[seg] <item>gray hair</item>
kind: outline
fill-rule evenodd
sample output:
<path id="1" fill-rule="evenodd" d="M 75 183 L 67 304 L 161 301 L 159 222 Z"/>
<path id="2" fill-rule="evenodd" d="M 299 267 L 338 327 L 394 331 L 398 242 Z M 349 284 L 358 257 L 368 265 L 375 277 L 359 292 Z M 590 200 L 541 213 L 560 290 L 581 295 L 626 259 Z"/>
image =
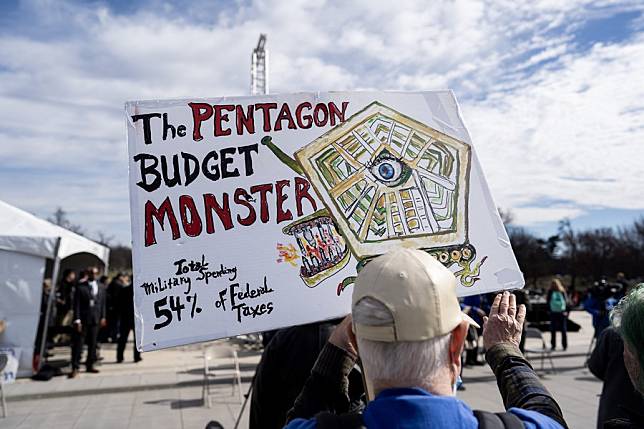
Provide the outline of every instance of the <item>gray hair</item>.
<path id="1" fill-rule="evenodd" d="M 381 342 L 357 338 L 359 354 L 366 372 L 374 385 L 383 385 L 393 387 L 422 387 L 430 386 L 436 383 L 440 375 L 449 365 L 449 355 L 448 351 L 451 333 L 428 340 L 419 341 Z M 353 323 L 371 326 L 394 326 L 393 316 L 386 306 L 373 298 L 365 297 L 356 303 L 352 310 Z"/>

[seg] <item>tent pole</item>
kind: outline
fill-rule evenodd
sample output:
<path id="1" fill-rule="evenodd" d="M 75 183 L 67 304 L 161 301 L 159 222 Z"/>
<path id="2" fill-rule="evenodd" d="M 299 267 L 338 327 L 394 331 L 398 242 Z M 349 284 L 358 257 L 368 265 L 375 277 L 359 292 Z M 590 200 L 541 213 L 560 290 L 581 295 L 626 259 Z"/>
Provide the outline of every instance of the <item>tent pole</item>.
<path id="1" fill-rule="evenodd" d="M 111 249 L 110 250 L 108 246 L 108 252 L 104 267 L 104 275 L 106 276 L 108 275 L 109 265 L 109 256 Z"/>
<path id="2" fill-rule="evenodd" d="M 45 349 L 48 330 L 49 320 L 51 313 L 51 309 L 55 298 L 57 281 L 60 265 L 59 251 L 62 238 L 58 236 L 54 254 L 54 262 L 52 274 L 52 284 L 46 308 L 40 347 L 39 348 L 39 355 L 37 372 L 41 369 L 45 353 Z"/>

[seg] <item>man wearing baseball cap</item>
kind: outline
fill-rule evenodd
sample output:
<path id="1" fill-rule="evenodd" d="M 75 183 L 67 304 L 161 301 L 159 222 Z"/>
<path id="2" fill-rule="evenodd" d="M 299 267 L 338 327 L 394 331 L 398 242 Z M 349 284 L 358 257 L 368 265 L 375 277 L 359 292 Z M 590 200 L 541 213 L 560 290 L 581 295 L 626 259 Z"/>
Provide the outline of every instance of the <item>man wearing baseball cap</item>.
<path id="1" fill-rule="evenodd" d="M 517 307 L 515 297 L 507 292 L 496 296 L 489 318 L 485 318 L 483 334 L 487 360 L 494 372 L 507 412 L 497 413 L 474 411 L 454 396 L 461 367 L 461 356 L 468 326 L 477 324 L 461 311 L 456 293 L 456 280 L 453 274 L 426 252 L 401 248 L 374 259 L 363 268 L 356 279 L 352 299 L 352 313 L 336 329 L 321 353 L 305 386 L 289 414 L 287 429 L 364 428 L 503 428 L 556 429 L 567 427 L 558 404 L 542 384 L 518 348 L 525 314 L 525 306 Z M 356 406 L 351 397 L 356 387 L 349 385 L 347 377 L 359 356 L 369 403 L 364 407 Z"/>

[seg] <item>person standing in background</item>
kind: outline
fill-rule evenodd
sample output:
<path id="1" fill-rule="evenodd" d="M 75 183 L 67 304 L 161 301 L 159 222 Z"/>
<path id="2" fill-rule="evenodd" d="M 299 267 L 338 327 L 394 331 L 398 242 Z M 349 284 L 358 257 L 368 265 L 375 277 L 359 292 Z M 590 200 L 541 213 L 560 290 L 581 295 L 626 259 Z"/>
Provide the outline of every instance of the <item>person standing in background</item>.
<path id="1" fill-rule="evenodd" d="M 142 360 L 140 353 L 136 347 L 136 335 L 134 329 L 134 311 L 133 298 L 134 300 L 133 284 L 129 282 L 127 276 L 122 276 L 125 286 L 118 289 L 116 307 L 119 318 L 119 333 L 117 351 L 117 363 L 122 363 L 124 359 L 124 353 L 130 331 L 133 331 L 133 346 L 134 362 L 138 362 Z"/>
<path id="2" fill-rule="evenodd" d="M 616 284 L 618 285 L 617 298 L 620 299 L 626 295 L 629 291 L 630 287 L 630 283 L 626 280 L 625 274 L 622 272 L 618 272 L 616 276 Z"/>
<path id="3" fill-rule="evenodd" d="M 73 290 L 76 284 L 76 274 L 74 270 L 70 269 L 66 269 L 56 291 L 57 315 L 57 325 L 64 325 L 65 319 L 70 310 L 73 296 Z"/>
<path id="4" fill-rule="evenodd" d="M 595 282 L 594 286 L 591 288 L 583 304 L 585 310 L 592 315 L 592 323 L 595 330 L 594 338 L 598 340 L 601 334 L 610 324 L 609 315 L 617 303 L 619 301 L 612 295 L 614 294 L 604 278 L 599 282 Z"/>
<path id="5" fill-rule="evenodd" d="M 480 330 L 473 325 L 468 328 L 466 340 L 465 355 L 465 366 L 475 365 L 474 366 L 484 365 L 486 363 L 478 361 L 479 347 L 479 342 Z M 474 295 L 463 298 L 463 302 L 460 306 L 462 311 L 469 316 L 481 326 L 483 325 L 483 318 L 486 314 L 480 307 L 482 304 L 482 299 L 481 295 Z"/>
<path id="6" fill-rule="evenodd" d="M 106 296 L 106 302 L 107 336 L 110 342 L 116 343 L 120 332 L 119 325 L 119 294 L 121 293 L 121 289 L 128 285 L 128 281 L 127 276 L 123 273 L 119 272 L 108 285 Z"/>
<path id="7" fill-rule="evenodd" d="M 99 331 L 97 342 L 97 360 L 103 360 L 100 356 L 101 347 L 101 343 L 108 341 L 108 337 L 109 335 L 108 331 L 109 327 L 107 324 L 107 307 L 108 301 L 107 292 L 107 288 L 111 280 L 106 275 L 102 275 L 98 280 L 98 284 L 99 288 L 103 290 L 105 298 L 105 302 L 106 312 L 105 314 L 106 324 L 100 326 Z"/>
<path id="8" fill-rule="evenodd" d="M 567 299 L 565 289 L 562 283 L 558 278 L 554 278 L 551 282 L 547 297 L 547 301 L 550 314 L 551 346 L 553 351 L 556 347 L 556 332 L 560 330 L 562 338 L 562 346 L 564 351 L 567 350 Z"/>
<path id="9" fill-rule="evenodd" d="M 526 330 L 528 317 L 531 315 L 532 307 L 527 290 L 523 289 L 519 289 L 513 291 L 516 297 L 517 305 L 524 305 L 526 308 L 526 320 L 525 318 L 520 342 L 518 347 L 523 354 L 525 347 L 526 336 L 525 333 Z"/>
<path id="10" fill-rule="evenodd" d="M 86 360 L 86 371 L 89 373 L 96 373 L 100 372 L 94 366 L 97 357 L 96 353 L 97 339 L 99 328 L 106 325 L 105 314 L 105 290 L 99 286 L 97 279 L 99 274 L 98 268 L 94 267 L 90 267 L 87 271 L 83 281 L 78 284 L 75 290 L 73 303 L 74 321 L 73 320 L 74 333 L 72 341 L 72 371 L 69 375 L 70 378 L 77 377 L 79 368 L 83 345 L 86 342 L 88 349 L 88 354 Z"/>

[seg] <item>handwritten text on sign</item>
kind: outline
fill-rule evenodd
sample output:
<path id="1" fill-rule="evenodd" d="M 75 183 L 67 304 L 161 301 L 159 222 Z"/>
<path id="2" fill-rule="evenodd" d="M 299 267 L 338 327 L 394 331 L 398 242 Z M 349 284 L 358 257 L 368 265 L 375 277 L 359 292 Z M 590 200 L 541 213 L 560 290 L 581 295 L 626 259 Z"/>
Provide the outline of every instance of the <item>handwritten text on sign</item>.
<path id="1" fill-rule="evenodd" d="M 176 329 L 186 329 L 201 320 L 215 321 L 230 328 L 229 319 L 238 325 L 273 314 L 276 308 L 276 288 L 285 287 L 268 272 L 222 256 L 223 249 L 212 250 L 213 239 L 221 246 L 229 240 L 237 240 L 242 230 L 255 230 L 256 225 L 275 225 L 280 234 L 269 242 L 267 259 L 275 262 L 277 249 L 285 238 L 282 229 L 285 225 L 319 211 L 322 207 L 307 178 L 286 167 L 259 142 L 266 136 L 305 130 L 328 129 L 344 122 L 350 103 L 345 100 L 319 102 L 308 101 L 290 102 L 214 103 L 187 101 L 180 106 L 130 111 L 128 119 L 136 132 L 130 136 L 130 175 L 133 197 L 133 235 L 135 267 L 136 306 L 147 330 L 144 338 L 157 337 L 148 330 L 159 332 Z M 182 248 L 153 253 L 158 246 L 168 249 L 173 242 Z M 145 340 L 154 349 L 163 342 Z M 272 180 L 264 180 L 268 169 Z M 208 239 L 210 246 L 201 244 Z M 291 153 L 299 147 L 292 145 Z M 154 260 L 145 256 L 155 254 Z M 253 181 L 255 175 L 263 178 Z"/>
<path id="2" fill-rule="evenodd" d="M 215 233 L 215 223 L 213 217 L 217 216 L 226 231 L 236 225 L 251 226 L 257 221 L 257 212 L 262 223 L 270 222 L 269 193 L 276 203 L 276 223 L 293 220 L 293 213 L 283 205 L 290 195 L 291 180 L 278 180 L 273 183 L 256 184 L 247 189 L 238 187 L 231 196 L 235 207 L 231 208 L 230 195 L 225 193 L 218 197 L 212 194 L 202 194 L 203 204 L 199 209 L 192 195 L 180 195 L 176 201 L 166 198 L 159 207 L 148 200 L 145 204 L 145 246 L 156 245 L 156 232 L 154 220 L 162 224 L 167 218 L 173 240 L 181 238 L 181 232 L 190 237 L 196 236 Z M 331 126 L 343 121 L 348 102 L 343 102 L 339 108 L 334 102 L 314 105 L 305 101 L 292 110 L 287 103 L 282 104 L 274 120 L 271 113 L 278 109 L 277 103 L 261 103 L 248 105 L 245 110 L 243 105 L 211 105 L 203 103 L 189 103 L 193 118 L 193 140 L 197 142 L 203 139 L 201 128 L 204 121 L 211 120 L 213 124 L 213 137 L 231 136 L 229 111 L 235 113 L 236 135 L 255 134 L 256 126 L 255 116 L 258 112 L 263 132 L 279 131 L 285 128 L 292 129 Z M 147 192 L 155 191 L 163 185 L 169 189 L 178 186 L 189 187 L 200 175 L 213 182 L 227 179 L 254 175 L 254 157 L 258 152 L 258 143 L 237 147 L 228 147 L 210 151 L 201 159 L 191 153 L 181 152 L 170 156 L 139 153 L 133 157 L 139 168 L 139 179 L 135 184 Z M 153 120 L 159 121 L 163 131 L 163 140 L 185 137 L 186 125 L 174 125 L 168 122 L 168 113 L 149 113 L 131 116 L 133 121 L 143 123 L 145 144 L 152 144 L 151 132 Z M 303 201 L 307 201 L 316 210 L 316 203 L 311 195 L 310 186 L 306 179 L 295 177 L 293 190 L 298 218 L 303 214 Z M 259 210 L 251 202 L 259 198 Z"/>

